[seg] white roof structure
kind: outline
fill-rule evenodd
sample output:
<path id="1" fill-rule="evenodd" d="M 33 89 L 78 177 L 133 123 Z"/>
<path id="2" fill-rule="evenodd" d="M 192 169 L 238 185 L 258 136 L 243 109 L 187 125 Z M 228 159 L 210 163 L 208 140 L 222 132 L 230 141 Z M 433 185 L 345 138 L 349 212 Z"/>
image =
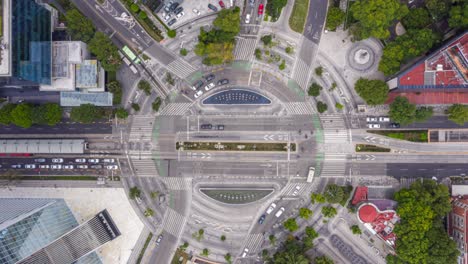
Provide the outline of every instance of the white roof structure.
<path id="1" fill-rule="evenodd" d="M 51 154 L 83 154 L 85 146 L 85 139 L 0 139 L 0 153 L 12 153 Z"/>

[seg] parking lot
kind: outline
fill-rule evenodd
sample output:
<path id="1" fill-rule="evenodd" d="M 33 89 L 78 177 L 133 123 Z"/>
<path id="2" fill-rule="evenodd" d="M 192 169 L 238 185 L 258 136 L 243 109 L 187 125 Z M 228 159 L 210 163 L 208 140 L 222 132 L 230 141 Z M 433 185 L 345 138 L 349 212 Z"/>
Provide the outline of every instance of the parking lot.
<path id="1" fill-rule="evenodd" d="M 232 4 L 230 0 L 217 1 L 211 0 L 192 1 L 176 0 L 166 0 L 163 7 L 156 15 L 163 21 L 171 28 L 176 28 L 183 24 L 187 22 L 203 16 L 210 15 L 216 12 L 208 7 L 209 3 L 213 7 L 218 11 L 222 9 L 220 2 L 224 4 L 225 8 L 228 8 L 232 6 Z"/>

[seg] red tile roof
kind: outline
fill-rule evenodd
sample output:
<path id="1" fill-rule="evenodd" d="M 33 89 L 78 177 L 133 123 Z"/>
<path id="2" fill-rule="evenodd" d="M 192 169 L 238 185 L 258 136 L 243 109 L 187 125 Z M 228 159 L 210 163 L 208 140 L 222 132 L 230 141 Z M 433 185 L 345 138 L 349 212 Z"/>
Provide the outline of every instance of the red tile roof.
<path id="1" fill-rule="evenodd" d="M 460 89 L 448 91 L 445 89 L 432 89 L 425 91 L 421 91 L 401 90 L 397 89 L 389 93 L 388 101 L 387 99 L 386 104 L 392 103 L 396 96 L 402 96 L 408 98 L 409 101 L 414 104 L 452 104 L 457 103 L 464 104 L 468 104 L 468 89 L 464 90 Z"/>

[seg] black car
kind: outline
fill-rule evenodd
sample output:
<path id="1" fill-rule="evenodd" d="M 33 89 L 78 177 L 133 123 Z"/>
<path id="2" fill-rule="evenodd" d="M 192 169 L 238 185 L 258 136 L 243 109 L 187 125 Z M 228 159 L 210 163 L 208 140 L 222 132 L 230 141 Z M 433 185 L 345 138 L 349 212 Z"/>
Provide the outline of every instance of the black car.
<path id="1" fill-rule="evenodd" d="M 223 80 L 219 80 L 217 84 L 220 85 L 224 85 L 229 84 L 229 80 L 227 79 L 221 79 Z"/>
<path id="2" fill-rule="evenodd" d="M 201 88 L 203 85 L 204 84 L 203 81 L 199 80 L 191 87 L 193 89 L 191 90 L 196 90 Z"/>
<path id="3" fill-rule="evenodd" d="M 183 11 L 183 7 L 177 7 L 179 8 L 175 9 L 174 13 L 177 15 Z"/>
<path id="4" fill-rule="evenodd" d="M 179 3 L 174 3 L 170 6 L 169 11 L 170 12 L 172 12 L 176 10 L 176 9 L 179 5 Z"/>
<path id="5" fill-rule="evenodd" d="M 398 123 L 391 123 L 390 126 L 392 128 L 400 128 L 400 124 Z"/>
<path id="6" fill-rule="evenodd" d="M 174 24 L 177 20 L 178 19 L 173 18 L 175 19 L 173 19 L 168 22 L 168 26 L 170 26 Z"/>
<path id="7" fill-rule="evenodd" d="M 215 75 L 214 74 L 210 74 L 206 76 L 205 77 L 206 81 L 209 82 L 215 78 Z"/>
<path id="8" fill-rule="evenodd" d="M 199 126 L 201 127 L 199 128 L 204 129 L 212 129 L 212 125 L 210 124 L 203 124 Z"/>
<path id="9" fill-rule="evenodd" d="M 219 11 L 217 10 L 219 9 L 215 6 L 211 4 L 208 4 L 208 8 L 214 11 L 215 12 Z"/>
<path id="10" fill-rule="evenodd" d="M 264 214 L 259 218 L 258 222 L 259 224 L 263 224 L 264 221 L 266 217 L 266 215 Z"/>

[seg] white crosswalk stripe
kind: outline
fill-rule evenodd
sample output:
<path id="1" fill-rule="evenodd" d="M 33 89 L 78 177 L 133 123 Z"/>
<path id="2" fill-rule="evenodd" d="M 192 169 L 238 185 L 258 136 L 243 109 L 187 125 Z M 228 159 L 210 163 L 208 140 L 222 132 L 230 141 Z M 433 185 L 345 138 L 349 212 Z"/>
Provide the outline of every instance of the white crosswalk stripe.
<path id="1" fill-rule="evenodd" d="M 257 41 L 257 39 L 255 38 L 245 38 L 239 37 L 241 38 L 237 38 L 236 44 L 234 52 L 234 59 L 237 60 L 244 60 L 249 61 L 251 60 L 254 53 Z"/>
<path id="2" fill-rule="evenodd" d="M 307 188 L 308 183 L 288 183 L 283 189 L 281 193 L 281 195 L 286 196 L 292 196 L 294 191 L 296 190 L 296 186 L 299 186 L 300 189 L 299 190 L 297 196 L 300 196 Z"/>
<path id="3" fill-rule="evenodd" d="M 350 140 L 348 131 L 346 127 L 345 121 L 343 116 L 338 114 L 333 115 L 323 115 L 320 117 L 324 131 L 324 143 L 342 143 L 349 142 Z"/>
<path id="4" fill-rule="evenodd" d="M 135 140 L 151 140 L 153 125 L 155 118 L 154 116 L 140 116 L 138 115 L 133 117 L 133 119 L 130 131 L 129 138 L 130 136 L 130 141 Z"/>
<path id="5" fill-rule="evenodd" d="M 245 248 L 248 248 L 249 250 L 249 254 L 255 254 L 257 250 L 259 250 L 261 246 L 264 239 L 262 234 L 249 234 L 246 239 L 245 244 Z"/>
<path id="6" fill-rule="evenodd" d="M 168 208 L 165 213 L 164 215 L 163 224 L 163 229 L 167 232 L 173 235 L 178 239 L 179 239 L 182 233 L 186 223 L 187 219 L 187 218 L 182 215 L 178 213 L 174 210 L 170 208 Z"/>
<path id="7" fill-rule="evenodd" d="M 315 111 L 311 103 L 309 102 L 287 102 L 289 103 L 285 103 L 284 105 L 287 111 L 290 115 L 310 115 L 315 113 Z"/>
<path id="8" fill-rule="evenodd" d="M 173 177 L 163 177 L 165 178 L 161 178 L 165 184 L 168 189 L 173 190 L 191 190 L 192 186 L 192 180 L 191 178 Z"/>
<path id="9" fill-rule="evenodd" d="M 301 58 L 298 58 L 294 70 L 292 79 L 293 78 L 301 88 L 306 89 L 308 85 L 310 74 L 310 66 L 305 63 Z"/>
<path id="10" fill-rule="evenodd" d="M 189 76 L 197 70 L 191 65 L 187 62 L 181 59 L 176 59 L 167 65 L 167 69 L 176 75 L 183 79 L 187 78 Z"/>
<path id="11" fill-rule="evenodd" d="M 186 114 L 192 104 L 193 103 L 170 103 L 164 107 L 160 112 L 159 115 L 166 116 L 182 116 Z"/>
<path id="12" fill-rule="evenodd" d="M 343 162 L 326 162 L 325 160 L 320 176 L 322 178 L 340 178 L 345 177 L 346 169 L 346 164 Z"/>
<path id="13" fill-rule="evenodd" d="M 135 173 L 137 177 L 154 177 L 158 176 L 158 174 L 157 169 L 153 160 L 149 159 L 132 159 L 132 162 Z"/>

